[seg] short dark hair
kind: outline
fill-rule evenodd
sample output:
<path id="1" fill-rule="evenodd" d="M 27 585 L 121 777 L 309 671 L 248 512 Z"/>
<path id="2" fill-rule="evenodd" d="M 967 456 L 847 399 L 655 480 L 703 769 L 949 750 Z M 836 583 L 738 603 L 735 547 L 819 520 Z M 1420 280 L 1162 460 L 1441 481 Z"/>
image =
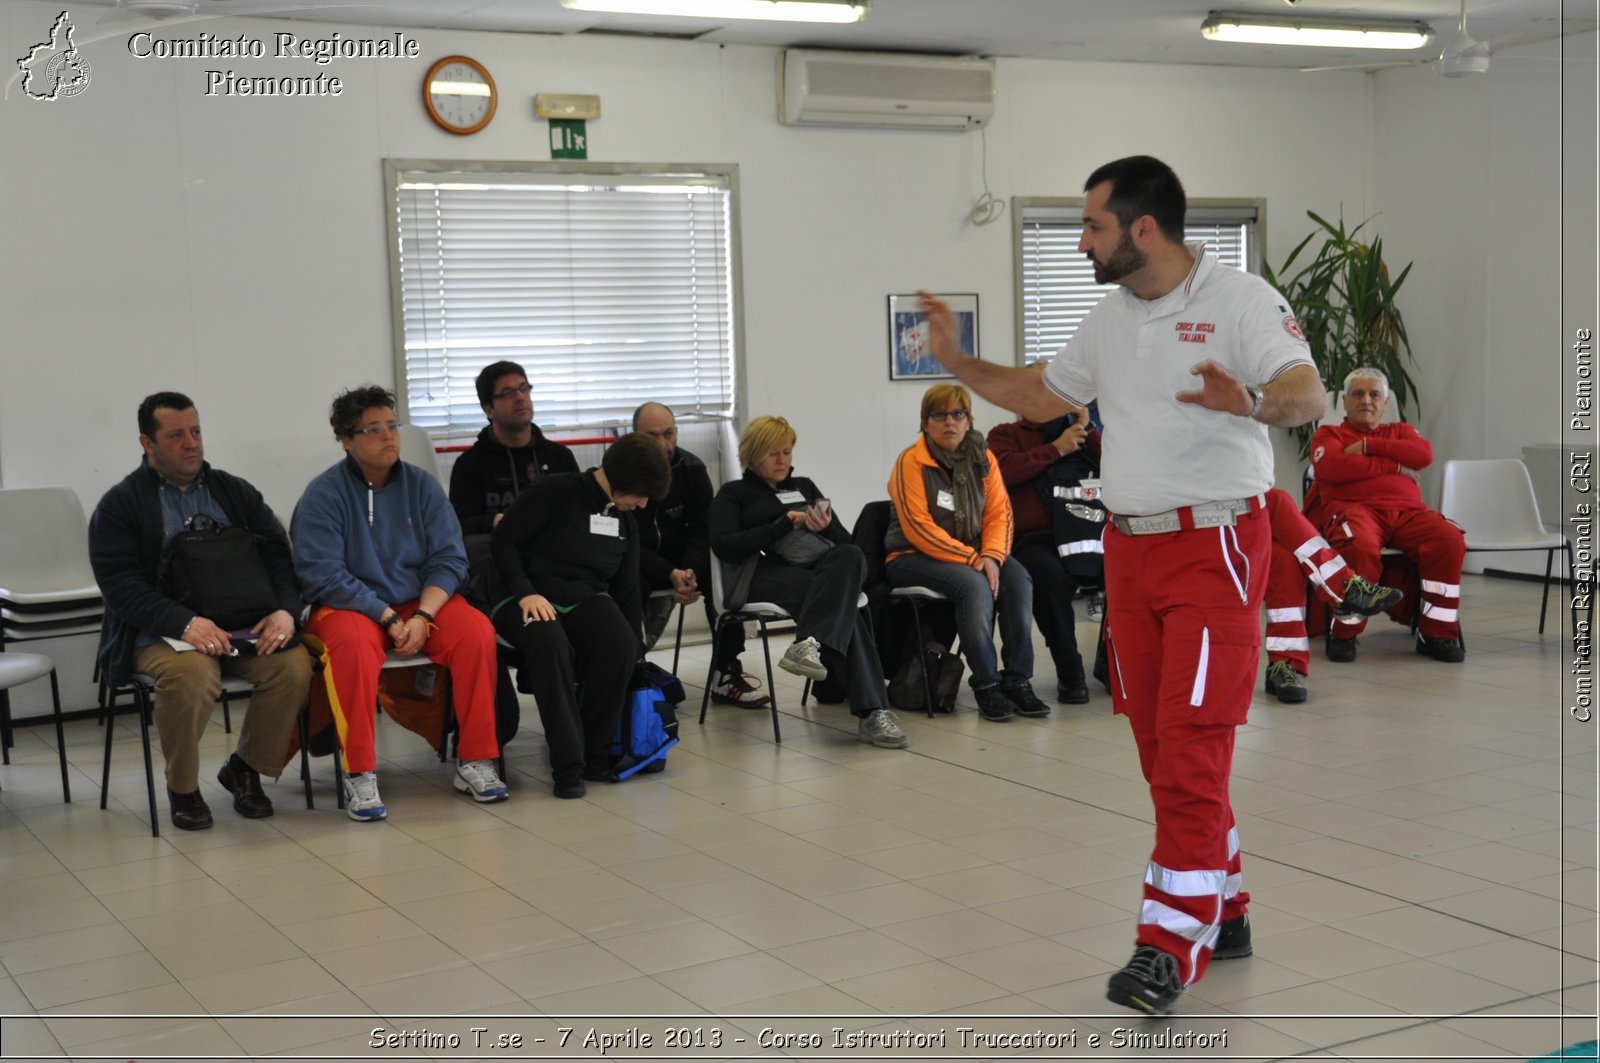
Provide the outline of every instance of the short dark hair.
<path id="1" fill-rule="evenodd" d="M 1150 215 L 1164 236 L 1174 243 L 1183 243 L 1187 196 L 1177 175 L 1167 164 L 1151 156 L 1139 155 L 1124 158 L 1102 165 L 1091 174 L 1084 185 L 1085 192 L 1106 181 L 1111 184 L 1108 206 L 1124 230 L 1141 216 Z"/>
<path id="2" fill-rule="evenodd" d="M 147 396 L 138 407 L 137 417 L 140 435 L 153 439 L 158 427 L 155 413 L 156 409 L 168 409 L 179 411 L 193 408 L 193 402 L 186 395 L 173 391 L 162 391 Z"/>
<path id="3" fill-rule="evenodd" d="M 619 437 L 603 454 L 601 465 L 613 494 L 620 493 L 647 497 L 653 501 L 660 501 L 670 490 L 671 474 L 669 460 L 665 449 L 657 439 L 644 433 L 636 432 Z"/>
<path id="4" fill-rule="evenodd" d="M 507 360 L 502 360 L 490 364 L 482 369 L 476 377 L 475 386 L 481 405 L 486 406 L 492 403 L 495 382 L 502 376 L 509 374 L 522 375 L 526 380 L 527 374 L 520 364 Z"/>
<path id="5" fill-rule="evenodd" d="M 329 421 L 337 438 L 343 439 L 354 434 L 358 428 L 362 416 L 367 410 L 377 408 L 394 408 L 397 402 L 394 393 L 378 385 L 367 385 L 356 388 L 347 389 L 335 397 L 331 407 Z"/>
<path id="6" fill-rule="evenodd" d="M 675 413 L 665 404 L 653 400 L 640 404 L 634 411 L 632 417 L 632 428 L 633 432 L 639 432 L 642 413 L 649 407 L 658 406 L 675 419 Z"/>

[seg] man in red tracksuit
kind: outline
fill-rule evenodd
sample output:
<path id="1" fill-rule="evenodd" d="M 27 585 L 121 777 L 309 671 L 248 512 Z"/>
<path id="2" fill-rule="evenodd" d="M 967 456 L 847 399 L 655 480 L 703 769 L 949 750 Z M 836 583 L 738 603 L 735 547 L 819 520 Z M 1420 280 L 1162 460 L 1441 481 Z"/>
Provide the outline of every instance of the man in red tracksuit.
<path id="1" fill-rule="evenodd" d="M 1408 423 L 1380 424 L 1389 402 L 1388 378 L 1374 367 L 1352 370 L 1345 382 L 1345 420 L 1337 426 L 1323 425 L 1311 439 L 1311 454 L 1314 482 L 1307 498 L 1307 516 L 1361 576 L 1375 581 L 1381 570 L 1381 549 L 1396 548 L 1417 562 L 1421 583 L 1417 653 L 1445 662 L 1464 660 L 1458 620 L 1461 569 L 1466 547 L 1461 529 L 1423 503 L 1415 474 L 1433 462 L 1433 447 Z M 1327 645 L 1328 659 L 1348 663 L 1356 658 L 1356 637 L 1364 629 L 1364 617 L 1336 617 Z"/>
<path id="2" fill-rule="evenodd" d="M 978 360 L 961 350 L 955 314 L 935 296 L 922 294 L 933 356 L 984 398 L 1041 423 L 1097 399 L 1107 427 L 1102 454 L 1102 500 L 1111 514 L 1104 535 L 1107 612 L 1106 637 L 1114 710 L 1128 718 L 1155 811 L 1155 845 L 1145 870 L 1132 959 L 1108 980 L 1107 999 L 1147 1014 L 1168 1014 L 1214 958 L 1244 957 L 1252 950 L 1237 831 L 1228 794 L 1235 729 L 1247 719 L 1260 657 L 1260 620 L 1270 549 L 1265 493 L 1272 484 L 1272 454 L 1266 426 L 1304 424 L 1325 412 L 1324 391 L 1297 322 L 1283 297 L 1259 278 L 1217 264 L 1201 245 L 1184 243 L 1185 194 L 1175 173 L 1158 159 L 1137 155 L 1100 166 L 1086 181 L 1080 250 L 1092 261 L 1097 283 L 1118 285 L 1080 323 L 1066 347 L 1046 366 L 1014 368 Z"/>
<path id="3" fill-rule="evenodd" d="M 1265 598 L 1267 621 L 1265 646 L 1269 660 L 1264 689 L 1284 703 L 1303 703 L 1309 695 L 1304 680 L 1309 672 L 1309 639 L 1306 627 L 1307 582 L 1334 610 L 1336 616 L 1371 616 L 1395 606 L 1404 597 L 1401 591 L 1371 582 L 1358 575 L 1304 517 L 1287 492 L 1275 487 L 1266 493 L 1272 540 Z"/>

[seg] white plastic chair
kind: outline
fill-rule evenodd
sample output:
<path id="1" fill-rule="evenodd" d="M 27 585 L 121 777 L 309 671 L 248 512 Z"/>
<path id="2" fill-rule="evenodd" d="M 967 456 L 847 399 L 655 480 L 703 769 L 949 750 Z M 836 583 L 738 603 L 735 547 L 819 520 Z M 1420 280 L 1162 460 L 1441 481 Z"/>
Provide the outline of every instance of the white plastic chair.
<path id="1" fill-rule="evenodd" d="M 407 424 L 400 427 L 400 453 L 401 459 L 426 471 L 444 486 L 448 487 L 441 474 L 438 458 L 432 438 L 425 429 L 415 425 Z"/>
<path id="2" fill-rule="evenodd" d="M 0 649 L 9 643 L 99 632 L 103 601 L 89 562 L 87 524 L 82 507 L 73 490 L 63 487 L 0 489 L 0 526 L 6 530 L 0 537 Z"/>
<path id="3" fill-rule="evenodd" d="M 1575 574 L 1572 544 L 1562 533 L 1547 531 L 1542 522 L 1529 473 L 1520 459 L 1490 459 L 1486 460 L 1452 460 L 1445 463 L 1440 513 L 1464 529 L 1467 550 L 1489 552 L 1544 550 L 1548 553 L 1538 632 L 1543 635 L 1555 550 L 1566 549 L 1569 578 Z"/>
<path id="4" fill-rule="evenodd" d="M 0 652 L 0 715 L 6 725 L 7 742 L 3 744 L 3 762 L 9 765 L 9 722 L 10 718 L 9 689 L 46 677 L 50 678 L 54 722 L 56 733 L 64 802 L 71 803 L 68 768 L 65 750 L 62 711 L 55 667 L 50 658 L 33 653 Z"/>

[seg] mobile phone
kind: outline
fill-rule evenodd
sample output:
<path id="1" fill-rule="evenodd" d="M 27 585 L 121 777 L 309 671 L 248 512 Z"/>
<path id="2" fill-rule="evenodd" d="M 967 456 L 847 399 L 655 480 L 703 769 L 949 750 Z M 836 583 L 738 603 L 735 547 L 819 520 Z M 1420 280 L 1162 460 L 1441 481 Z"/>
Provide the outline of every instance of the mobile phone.
<path id="1" fill-rule="evenodd" d="M 830 517 L 831 511 L 831 503 L 829 499 L 825 498 L 819 498 L 813 504 L 815 510 L 820 517 L 826 519 Z"/>

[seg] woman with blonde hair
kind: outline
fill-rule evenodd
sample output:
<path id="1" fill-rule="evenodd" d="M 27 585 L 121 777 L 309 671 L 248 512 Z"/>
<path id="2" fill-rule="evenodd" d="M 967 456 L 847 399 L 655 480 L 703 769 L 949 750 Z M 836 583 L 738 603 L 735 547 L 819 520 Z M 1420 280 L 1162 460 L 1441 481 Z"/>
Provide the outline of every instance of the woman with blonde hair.
<path id="1" fill-rule="evenodd" d="M 1011 556 L 1014 519 L 998 462 L 971 421 L 972 397 L 964 386 L 952 383 L 931 386 L 921 400 L 921 436 L 899 456 L 887 485 L 893 505 L 887 537 L 887 578 L 895 586 L 925 586 L 943 593 L 954 602 L 960 648 L 972 673 L 969 680 L 983 718 L 1002 722 L 1016 715 L 1043 717 L 1051 711 L 1032 691 L 1032 582 L 1025 568 Z M 1003 663 L 997 660 L 993 631 L 997 617 L 1003 644 Z"/>
<path id="2" fill-rule="evenodd" d="M 798 436 L 784 417 L 754 417 L 741 435 L 738 453 L 744 472 L 741 479 L 725 483 L 713 500 L 709 515 L 711 549 L 721 562 L 751 567 L 746 600 L 774 602 L 795 617 L 796 640 L 779 662 L 782 669 L 818 682 L 828 677 L 843 678 L 852 714 L 858 718 L 858 738 L 884 748 L 904 748 L 908 739 L 887 705 L 885 684 L 872 636 L 857 606 L 866 571 L 864 558 L 813 481 L 792 474 L 792 452 Z"/>

